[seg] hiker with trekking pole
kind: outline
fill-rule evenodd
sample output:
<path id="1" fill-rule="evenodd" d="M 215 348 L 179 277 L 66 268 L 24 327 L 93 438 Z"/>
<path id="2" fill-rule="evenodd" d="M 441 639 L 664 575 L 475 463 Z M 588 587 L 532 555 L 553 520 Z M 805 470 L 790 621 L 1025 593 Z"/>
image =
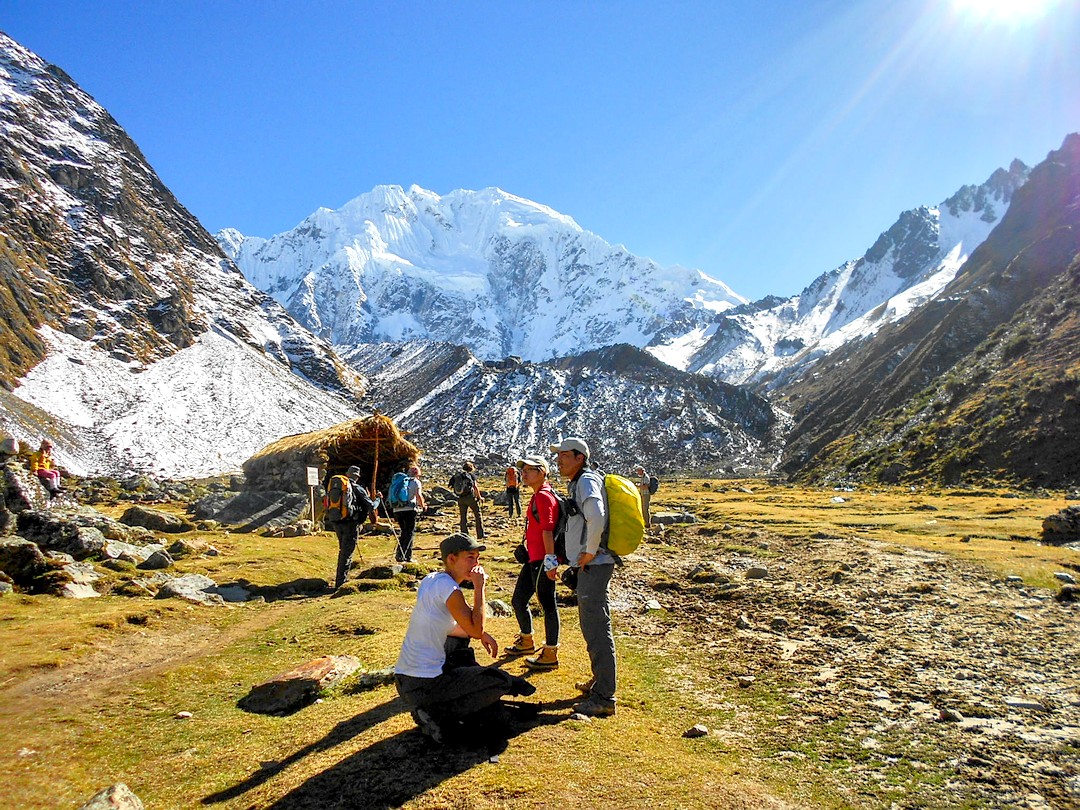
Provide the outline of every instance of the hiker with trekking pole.
<path id="1" fill-rule="evenodd" d="M 400 562 L 412 562 L 413 543 L 418 513 L 426 509 L 420 477 L 421 473 L 419 466 L 413 463 L 406 472 L 395 473 L 389 486 L 388 504 L 400 529 L 400 534 L 395 552 L 395 561 Z"/>

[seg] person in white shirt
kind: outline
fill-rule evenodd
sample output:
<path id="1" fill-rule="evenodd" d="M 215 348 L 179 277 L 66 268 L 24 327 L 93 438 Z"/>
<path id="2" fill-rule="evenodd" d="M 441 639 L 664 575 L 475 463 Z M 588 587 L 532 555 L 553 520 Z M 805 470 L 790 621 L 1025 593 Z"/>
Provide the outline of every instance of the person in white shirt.
<path id="1" fill-rule="evenodd" d="M 477 638 L 492 657 L 498 656 L 498 643 L 484 628 L 485 619 L 487 574 L 479 562 L 479 554 L 487 548 L 468 535 L 458 533 L 445 538 L 439 546 L 444 568 L 425 577 L 419 587 L 416 602 L 395 668 L 395 680 L 398 693 L 409 707 L 420 730 L 436 742 L 442 742 L 448 724 L 468 717 L 496 703 L 505 695 L 528 695 L 535 692 L 535 686 L 498 668 L 477 666 L 468 646 L 468 639 Z M 467 604 L 460 582 L 471 581 L 474 591 L 472 607 Z"/>

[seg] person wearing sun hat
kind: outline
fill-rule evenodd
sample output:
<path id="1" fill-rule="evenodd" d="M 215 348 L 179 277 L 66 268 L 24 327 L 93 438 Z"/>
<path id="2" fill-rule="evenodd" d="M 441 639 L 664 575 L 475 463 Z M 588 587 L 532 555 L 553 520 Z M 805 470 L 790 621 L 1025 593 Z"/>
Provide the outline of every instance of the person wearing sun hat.
<path id="1" fill-rule="evenodd" d="M 554 492 L 547 481 L 549 466 L 547 460 L 536 454 L 519 460 L 516 465 L 523 481 L 534 493 L 527 507 L 524 543 L 528 559 L 522 564 L 511 602 L 520 632 L 516 642 L 505 650 L 506 655 L 521 655 L 537 652 L 533 637 L 533 622 L 529 604 L 534 593 L 543 609 L 545 643 L 538 655 L 524 659 L 526 666 L 537 670 L 549 670 L 559 667 L 558 655 L 560 624 L 556 598 L 556 583 L 559 561 L 555 553 L 554 529 L 559 518 L 559 505 Z"/>
<path id="2" fill-rule="evenodd" d="M 568 481 L 568 494 L 577 506 L 576 512 L 568 517 L 565 530 L 566 554 L 570 565 L 578 570 L 576 593 L 578 604 L 579 624 L 590 659 L 592 677 L 579 686 L 587 694 L 586 699 L 574 706 L 574 712 L 589 716 L 602 717 L 615 715 L 616 665 L 615 647 L 610 616 L 609 588 L 615 560 L 602 544 L 606 520 L 603 477 L 589 468 L 589 445 L 581 437 L 568 437 L 549 447 L 550 451 L 556 454 L 560 475 Z"/>
<path id="3" fill-rule="evenodd" d="M 462 656 L 470 638 L 478 639 L 492 658 L 498 655 L 498 643 L 485 629 L 487 573 L 479 563 L 479 554 L 487 548 L 468 535 L 456 533 L 445 538 L 439 546 L 444 568 L 426 576 L 420 583 L 416 601 L 395 667 L 395 680 L 398 693 L 411 710 L 413 718 L 423 733 L 436 742 L 442 742 L 447 729 L 499 701 L 503 695 L 531 695 L 536 689 L 525 680 L 495 667 L 478 666 L 472 656 Z M 460 587 L 467 580 L 473 585 L 472 606 L 468 605 Z M 472 659 L 463 666 L 448 658 L 448 650 L 455 651 L 454 659 Z"/>

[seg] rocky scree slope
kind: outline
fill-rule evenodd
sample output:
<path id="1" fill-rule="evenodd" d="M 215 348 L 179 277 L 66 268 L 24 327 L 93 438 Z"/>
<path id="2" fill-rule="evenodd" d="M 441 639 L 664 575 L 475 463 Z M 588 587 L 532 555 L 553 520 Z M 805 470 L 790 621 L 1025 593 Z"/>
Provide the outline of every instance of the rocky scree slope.
<path id="1" fill-rule="evenodd" d="M 580 435 L 592 442 L 594 458 L 606 471 L 626 473 L 638 460 L 654 471 L 697 470 L 745 474 L 766 472 L 776 461 L 783 422 L 765 400 L 746 390 L 675 370 L 633 346 L 621 345 L 543 363 L 532 363 L 511 359 L 487 364 L 462 347 L 451 344 L 416 341 L 400 344 L 367 344 L 343 354 L 346 360 L 365 373 L 371 384 L 367 403 L 392 417 L 430 457 L 445 459 L 473 458 L 498 464 L 546 449 L 547 445 L 563 436 Z"/>
<path id="2" fill-rule="evenodd" d="M 173 197 L 117 122 L 65 74 L 0 33 L 0 269 L 0 304 L 6 316 L 0 324 L 0 384 L 30 399 L 37 406 L 81 428 L 84 444 L 98 443 L 109 429 L 98 406 L 103 399 L 114 404 L 114 414 L 132 410 L 118 379 L 152 369 L 158 362 L 190 353 L 211 336 L 217 337 L 207 354 L 232 354 L 237 364 L 261 369 L 256 379 L 287 384 L 288 378 L 331 394 L 341 411 L 363 391 L 362 380 L 340 361 L 329 346 L 303 329 L 272 299 L 249 284 L 200 225 Z M 25 376 L 47 357 L 61 368 L 42 374 L 55 384 L 67 356 L 87 371 L 80 380 L 86 390 L 71 392 L 76 401 L 62 403 Z M 230 396 L 199 404 L 184 390 L 175 390 L 175 410 L 208 408 L 227 413 Z M 215 462 L 234 469 L 245 456 Z M 74 445 L 60 452 L 69 462 L 79 448 Z M 172 474 L 214 471 L 169 469 Z M 107 373 L 97 373 L 97 365 L 110 365 Z M 135 453 L 153 457 L 153 447 Z"/>

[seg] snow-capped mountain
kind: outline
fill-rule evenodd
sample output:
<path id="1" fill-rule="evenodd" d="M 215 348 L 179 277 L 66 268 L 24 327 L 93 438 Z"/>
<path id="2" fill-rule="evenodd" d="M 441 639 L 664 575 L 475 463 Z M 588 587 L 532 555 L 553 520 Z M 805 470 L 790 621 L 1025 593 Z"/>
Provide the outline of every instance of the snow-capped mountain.
<path id="1" fill-rule="evenodd" d="M 273 296 L 314 333 L 339 346 L 414 339 L 444 340 L 466 346 L 480 358 L 497 359 L 512 355 L 538 361 L 620 343 L 641 346 L 703 328 L 720 312 L 745 302 L 726 285 L 695 270 L 678 267 L 665 268 L 608 243 L 552 209 L 493 188 L 439 195 L 418 187 L 380 186 L 335 211 L 319 209 L 292 230 L 264 240 L 226 229 L 217 235 L 220 245 L 255 285 Z"/>
<path id="2" fill-rule="evenodd" d="M 905 211 L 863 256 L 817 278 L 799 294 L 787 299 L 772 297 L 724 312 L 708 327 L 650 347 L 649 351 L 671 365 L 734 383 L 771 388 L 803 371 L 808 365 L 850 341 L 874 335 L 883 325 L 902 319 L 938 295 L 955 276 L 974 249 L 982 244 L 1007 210 L 1015 191 L 1026 181 L 1030 169 L 1015 159 L 1008 170 L 999 169 L 981 186 L 965 186 L 939 205 Z"/>
<path id="3" fill-rule="evenodd" d="M 57 434 L 57 458 L 75 472 L 142 469 L 176 475 L 236 469 L 240 461 L 290 426 L 300 429 L 330 424 L 348 415 L 363 389 L 362 379 L 339 360 L 333 350 L 294 321 L 280 305 L 248 283 L 199 223 L 174 199 L 117 122 L 63 72 L 0 33 L 0 228 L 5 246 L 0 251 L 0 382 L 24 401 L 52 415 L 54 425 L 32 423 Z M 0 422 L 23 440 L 34 442 L 12 399 Z M 310 409 L 300 418 L 298 390 L 310 390 Z"/>
<path id="4" fill-rule="evenodd" d="M 660 473 L 693 470 L 712 473 L 760 474 L 770 469 L 777 457 L 784 423 L 766 401 L 748 390 L 673 369 L 639 349 L 625 344 L 536 364 L 511 358 L 495 362 L 481 361 L 466 348 L 448 343 L 413 341 L 404 343 L 364 344 L 348 352 L 344 358 L 368 373 L 371 406 L 391 416 L 433 460 L 490 459 L 496 466 L 531 453 L 546 453 L 546 445 L 562 436 L 581 435 L 593 442 L 593 459 L 608 471 L 628 473 L 638 461 Z"/>

